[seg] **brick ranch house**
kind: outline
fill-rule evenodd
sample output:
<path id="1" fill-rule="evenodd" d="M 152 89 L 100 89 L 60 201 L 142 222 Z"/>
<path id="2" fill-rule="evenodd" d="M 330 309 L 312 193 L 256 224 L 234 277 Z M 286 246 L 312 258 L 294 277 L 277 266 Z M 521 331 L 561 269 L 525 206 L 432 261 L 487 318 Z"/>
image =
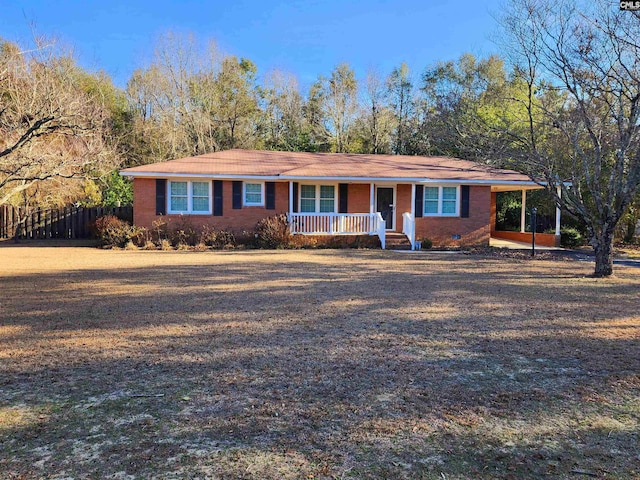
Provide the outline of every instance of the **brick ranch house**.
<path id="1" fill-rule="evenodd" d="M 236 149 L 124 169 L 120 174 L 133 179 L 134 205 L 134 224 L 148 228 L 161 216 L 169 218 L 187 214 L 194 224 L 239 232 L 252 229 L 263 218 L 283 213 L 287 215 L 291 233 L 295 235 L 378 235 L 383 249 L 389 236 L 401 236 L 414 249 L 418 240 L 428 238 L 437 246 L 455 246 L 488 245 L 491 237 L 531 242 L 531 234 L 524 231 L 525 201 L 522 210 L 521 232 L 495 232 L 496 192 L 519 190 L 526 200 L 526 191 L 542 188 L 524 175 L 514 171 L 494 168 L 454 158 L 438 157 L 240 150 Z M 552 246 L 559 244 L 560 216 L 556 210 L 556 234 L 536 234 L 537 244 Z"/>

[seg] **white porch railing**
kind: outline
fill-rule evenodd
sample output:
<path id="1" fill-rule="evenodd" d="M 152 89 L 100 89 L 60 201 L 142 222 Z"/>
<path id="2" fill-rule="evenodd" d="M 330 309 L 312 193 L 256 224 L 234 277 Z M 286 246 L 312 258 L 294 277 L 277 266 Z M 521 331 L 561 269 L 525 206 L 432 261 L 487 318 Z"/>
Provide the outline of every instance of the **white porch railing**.
<path id="1" fill-rule="evenodd" d="M 380 240 L 382 249 L 385 249 L 386 243 L 386 223 L 382 216 L 380 212 L 376 212 L 376 220 L 377 234 Z"/>
<path id="2" fill-rule="evenodd" d="M 329 235 L 378 235 L 381 241 L 382 248 L 385 249 L 385 223 L 380 213 L 353 214 L 331 213 L 288 213 L 290 234 Z"/>
<path id="3" fill-rule="evenodd" d="M 411 250 L 415 250 L 415 219 L 413 215 L 406 211 L 403 215 L 403 228 L 402 232 L 406 235 L 411 245 Z"/>

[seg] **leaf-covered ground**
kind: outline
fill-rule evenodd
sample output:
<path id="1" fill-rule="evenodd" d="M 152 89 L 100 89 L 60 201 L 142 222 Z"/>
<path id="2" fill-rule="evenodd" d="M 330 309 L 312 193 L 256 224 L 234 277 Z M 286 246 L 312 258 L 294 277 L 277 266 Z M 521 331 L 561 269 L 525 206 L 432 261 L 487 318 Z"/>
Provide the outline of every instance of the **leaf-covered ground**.
<path id="1" fill-rule="evenodd" d="M 186 252 L 105 251 L 88 248 L 28 248 L 0 245 L 0 478 L 226 479 L 371 478 L 415 479 L 512 478 L 634 478 L 640 476 L 640 268 L 619 267 L 611 280 L 587 278 L 593 264 L 574 261 L 516 259 L 456 253 L 398 253 L 378 251 L 300 251 Z"/>

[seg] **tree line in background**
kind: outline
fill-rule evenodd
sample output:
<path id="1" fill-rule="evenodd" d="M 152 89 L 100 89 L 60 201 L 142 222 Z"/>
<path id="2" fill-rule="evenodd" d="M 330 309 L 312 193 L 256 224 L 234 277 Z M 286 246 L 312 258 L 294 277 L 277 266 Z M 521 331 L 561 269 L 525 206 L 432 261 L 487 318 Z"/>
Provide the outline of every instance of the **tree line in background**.
<path id="1" fill-rule="evenodd" d="M 72 56 L 44 40 L 30 50 L 9 41 L 0 42 L 0 203 L 51 205 L 73 202 L 115 204 L 130 201 L 131 190 L 115 169 L 232 148 L 412 155 L 447 155 L 522 171 L 546 183 L 558 204 L 582 222 L 601 261 L 603 275 L 611 271 L 611 247 L 614 231 L 624 225 L 628 237 L 640 214 L 638 188 L 640 181 L 640 45 L 640 16 L 630 12 L 619 12 L 604 0 L 588 4 L 566 1 L 524 0 L 510 3 L 501 20 L 504 45 L 502 56 L 476 58 L 469 53 L 413 73 L 405 63 L 384 74 L 372 70 L 361 80 L 347 63 L 341 64 L 303 90 L 294 75 L 274 70 L 259 77 L 256 65 L 248 59 L 221 54 L 212 42 L 204 48 L 192 37 L 167 33 L 157 41 L 153 62 L 134 72 L 123 90 L 115 87 L 106 73 L 90 73 L 78 66 Z M 571 189 L 561 181 L 571 181 Z"/>
<path id="2" fill-rule="evenodd" d="M 349 64 L 339 64 L 326 76 L 321 76 L 303 92 L 293 74 L 277 71 L 268 72 L 259 80 L 256 64 L 247 59 L 220 54 L 213 43 L 202 49 L 193 37 L 167 33 L 157 41 L 153 63 L 134 72 L 123 90 L 116 87 L 105 72 L 92 73 L 80 68 L 70 54 L 59 50 L 55 43 L 42 39 L 30 50 L 9 41 L 0 42 L 0 129 L 2 141 L 0 155 L 0 202 L 60 205 L 71 202 L 111 202 L 129 200 L 114 169 L 234 148 L 300 151 L 419 155 L 449 155 L 480 160 L 488 158 L 467 140 L 473 110 L 493 108 L 493 103 L 502 101 L 495 89 L 509 90 L 517 79 L 506 71 L 503 60 L 496 56 L 478 60 L 468 53 L 455 62 L 437 64 L 415 79 L 405 63 L 385 75 L 371 70 L 363 80 L 358 80 Z"/>

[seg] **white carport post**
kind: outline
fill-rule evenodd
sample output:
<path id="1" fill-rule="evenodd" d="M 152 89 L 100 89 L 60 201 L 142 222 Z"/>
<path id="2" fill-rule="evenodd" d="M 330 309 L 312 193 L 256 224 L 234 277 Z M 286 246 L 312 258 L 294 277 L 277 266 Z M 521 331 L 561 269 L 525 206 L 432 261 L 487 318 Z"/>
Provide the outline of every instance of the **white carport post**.
<path id="1" fill-rule="evenodd" d="M 521 233 L 525 233 L 526 221 L 526 192 L 528 192 L 524 189 L 522 190 L 521 213 L 521 227 L 520 231 Z"/>
<path id="2" fill-rule="evenodd" d="M 561 221 L 561 211 L 558 205 L 556 205 L 556 218 L 555 231 L 555 235 L 558 236 L 560 235 Z M 557 194 L 558 198 L 561 198 L 561 192 L 562 194 L 561 186 L 557 186 L 556 189 Z"/>

